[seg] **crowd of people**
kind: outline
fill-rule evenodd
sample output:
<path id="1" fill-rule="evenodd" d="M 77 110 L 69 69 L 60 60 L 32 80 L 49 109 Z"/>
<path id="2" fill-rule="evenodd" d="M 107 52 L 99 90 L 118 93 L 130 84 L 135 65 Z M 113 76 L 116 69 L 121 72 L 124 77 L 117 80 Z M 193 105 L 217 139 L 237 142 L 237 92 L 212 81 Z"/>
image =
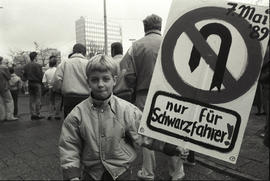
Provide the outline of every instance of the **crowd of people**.
<path id="1" fill-rule="evenodd" d="M 162 19 L 158 15 L 152 14 L 143 20 L 145 36 L 134 42 L 124 56 L 121 42 L 116 42 L 111 45 L 111 56 L 100 54 L 96 55 L 89 60 L 86 57 L 86 47 L 81 44 L 75 44 L 68 59 L 63 61 L 57 66 L 57 57 L 49 56 L 49 69 L 43 73 L 41 65 L 37 63 L 37 52 L 30 52 L 30 58 L 31 62 L 24 66 L 22 81 L 15 73 L 13 68 L 9 69 L 1 64 L 3 58 L 0 56 L 0 95 L 4 102 L 5 108 L 5 115 L 0 118 L 9 121 L 18 120 L 18 94 L 24 82 L 28 82 L 30 117 L 31 121 L 45 118 L 40 114 L 41 104 L 42 86 L 48 90 L 49 98 L 49 111 L 48 120 L 54 119 L 61 120 L 61 104 L 63 105 L 64 119 L 59 140 L 60 161 L 64 179 L 71 180 L 128 180 L 130 176 L 130 164 L 135 160 L 137 149 L 142 149 L 143 157 L 142 167 L 137 174 L 138 178 L 145 180 L 154 180 L 156 163 L 155 156 L 155 151 L 162 152 L 169 156 L 169 174 L 171 180 L 180 180 L 185 177 L 184 164 L 195 165 L 195 152 L 137 134 L 138 128 L 144 107 L 156 60 L 162 39 L 161 30 Z M 260 82 L 264 91 L 264 96 L 268 96 L 268 108 L 265 109 L 267 117 L 266 128 L 265 144 L 269 146 L 268 128 L 269 124 L 269 55 L 261 75 Z"/>

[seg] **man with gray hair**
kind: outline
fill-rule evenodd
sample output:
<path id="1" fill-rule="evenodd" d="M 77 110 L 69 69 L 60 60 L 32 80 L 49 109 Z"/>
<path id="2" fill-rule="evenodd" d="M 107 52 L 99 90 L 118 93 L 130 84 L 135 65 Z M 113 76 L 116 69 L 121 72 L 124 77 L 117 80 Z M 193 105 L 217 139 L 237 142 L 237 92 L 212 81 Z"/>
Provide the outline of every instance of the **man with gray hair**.
<path id="1" fill-rule="evenodd" d="M 130 102 L 135 104 L 141 111 L 143 111 L 154 68 L 161 43 L 162 39 L 161 33 L 162 19 L 158 15 L 153 14 L 146 17 L 143 21 L 145 36 L 142 38 L 134 42 L 125 55 L 120 63 L 121 73 L 124 77 L 114 88 L 114 94 Z M 137 176 L 144 180 L 154 180 L 154 171 L 156 162 L 154 152 L 146 148 L 142 148 L 143 152 L 143 160 L 142 169 L 138 171 Z M 183 163 L 180 157 L 171 157 L 169 164 L 169 174 L 172 180 L 178 180 L 183 178 L 185 174 L 184 175 Z"/>

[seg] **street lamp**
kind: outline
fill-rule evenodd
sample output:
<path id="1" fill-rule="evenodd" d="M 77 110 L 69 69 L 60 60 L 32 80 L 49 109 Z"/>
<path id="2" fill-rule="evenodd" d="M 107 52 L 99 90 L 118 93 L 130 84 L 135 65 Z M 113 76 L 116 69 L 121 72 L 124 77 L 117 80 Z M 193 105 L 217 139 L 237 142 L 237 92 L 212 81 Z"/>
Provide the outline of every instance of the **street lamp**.
<path id="1" fill-rule="evenodd" d="M 107 22 L 106 7 L 106 0 L 104 0 L 104 45 L 105 49 L 104 47 L 105 53 L 106 56 L 108 54 L 107 49 L 107 43 L 108 45 L 107 38 Z"/>

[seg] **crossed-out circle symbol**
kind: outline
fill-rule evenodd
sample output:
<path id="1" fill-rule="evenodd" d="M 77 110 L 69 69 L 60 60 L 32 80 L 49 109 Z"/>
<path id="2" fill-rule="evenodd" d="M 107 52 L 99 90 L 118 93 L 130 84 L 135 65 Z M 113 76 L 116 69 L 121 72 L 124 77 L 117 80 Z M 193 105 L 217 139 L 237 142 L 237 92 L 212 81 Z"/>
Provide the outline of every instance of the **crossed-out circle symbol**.
<path id="1" fill-rule="evenodd" d="M 176 92 L 185 97 L 193 99 L 195 98 L 200 101 L 204 102 L 217 104 L 222 103 L 229 102 L 239 97 L 247 92 L 255 83 L 260 71 L 261 62 L 262 60 L 261 47 L 260 43 L 256 39 L 252 39 L 249 37 L 250 31 L 249 26 L 249 22 L 242 18 L 239 18 L 235 12 L 234 16 L 226 15 L 228 9 L 217 7 L 204 7 L 202 8 L 196 9 L 185 14 L 175 21 L 166 34 L 163 41 L 161 49 L 161 62 L 164 75 L 168 82 Z M 245 70 L 237 81 L 226 68 L 223 81 L 224 88 L 220 92 L 204 90 L 194 87 L 180 77 L 175 67 L 173 54 L 174 54 L 176 43 L 181 34 L 185 32 L 206 62 L 213 68 L 217 60 L 217 56 L 200 33 L 195 26 L 196 23 L 202 20 L 206 20 L 209 19 L 216 19 L 226 21 L 235 27 L 243 39 L 247 49 L 247 62 Z"/>

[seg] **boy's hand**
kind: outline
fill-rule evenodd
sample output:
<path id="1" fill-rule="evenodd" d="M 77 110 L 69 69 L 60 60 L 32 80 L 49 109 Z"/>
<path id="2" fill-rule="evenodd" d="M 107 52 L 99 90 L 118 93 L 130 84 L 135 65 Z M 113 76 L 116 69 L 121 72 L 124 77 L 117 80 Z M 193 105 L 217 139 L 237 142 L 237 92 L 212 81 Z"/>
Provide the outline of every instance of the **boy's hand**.
<path id="1" fill-rule="evenodd" d="M 171 156 L 181 156 L 181 158 L 186 159 L 189 154 L 189 150 L 182 147 L 173 145 L 168 143 L 167 142 L 164 146 L 163 151 L 166 155 Z"/>
<path id="2" fill-rule="evenodd" d="M 180 152 L 181 157 L 182 159 L 186 159 L 187 158 L 189 154 L 189 150 L 181 147 L 179 145 L 177 148 Z"/>
<path id="3" fill-rule="evenodd" d="M 70 179 L 70 181 L 76 181 L 81 180 L 77 177 Z"/>

